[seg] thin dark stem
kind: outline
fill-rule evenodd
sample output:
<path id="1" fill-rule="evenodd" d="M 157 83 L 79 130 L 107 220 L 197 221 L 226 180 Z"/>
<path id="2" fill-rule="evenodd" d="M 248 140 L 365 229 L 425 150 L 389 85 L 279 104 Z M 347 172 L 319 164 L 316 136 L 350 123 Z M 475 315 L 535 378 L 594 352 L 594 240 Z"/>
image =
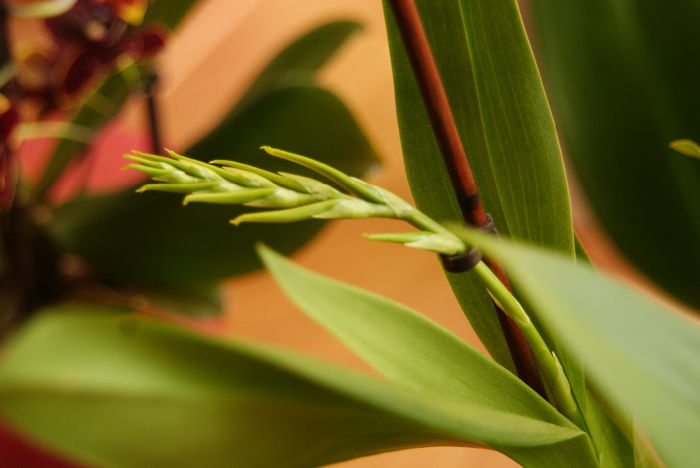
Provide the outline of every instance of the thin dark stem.
<path id="1" fill-rule="evenodd" d="M 482 226 L 489 222 L 479 196 L 477 187 L 449 105 L 446 94 L 415 4 L 413 0 L 388 0 L 394 15 L 424 101 L 433 131 L 452 182 L 465 223 L 476 226 Z M 544 397 L 545 392 L 531 347 L 517 325 L 494 303 L 495 308 L 518 375 L 528 385 Z M 487 260 L 487 264 L 505 286 L 510 290 L 510 286 L 504 271 L 498 263 Z"/>
<path id="2" fill-rule="evenodd" d="M 148 121 L 151 139 L 152 151 L 157 154 L 162 153 L 159 119 L 157 100 L 157 95 L 158 75 L 156 71 L 151 71 L 147 79 L 145 89 L 147 104 Z"/>

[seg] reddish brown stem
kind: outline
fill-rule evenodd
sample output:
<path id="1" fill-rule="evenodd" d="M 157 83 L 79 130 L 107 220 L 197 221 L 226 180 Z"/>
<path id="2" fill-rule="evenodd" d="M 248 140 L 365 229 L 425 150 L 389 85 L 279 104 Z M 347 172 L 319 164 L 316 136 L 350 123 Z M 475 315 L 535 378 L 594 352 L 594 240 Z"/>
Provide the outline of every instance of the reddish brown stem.
<path id="1" fill-rule="evenodd" d="M 157 99 L 158 75 L 156 71 L 152 70 L 146 79 L 145 88 L 148 121 L 151 139 L 152 151 L 156 154 L 161 154 L 163 150 L 161 142 L 158 106 Z"/>
<path id="2" fill-rule="evenodd" d="M 424 101 L 431 125 L 453 185 L 465 223 L 475 226 L 484 226 L 488 220 L 483 206 L 480 200 L 476 184 L 450 108 L 446 94 L 415 4 L 413 0 L 389 0 L 396 21 Z M 531 347 L 517 325 L 494 303 L 494 306 L 519 377 L 543 397 L 545 392 Z M 487 264 L 510 291 L 510 286 L 504 271 L 497 262 L 487 260 Z"/>

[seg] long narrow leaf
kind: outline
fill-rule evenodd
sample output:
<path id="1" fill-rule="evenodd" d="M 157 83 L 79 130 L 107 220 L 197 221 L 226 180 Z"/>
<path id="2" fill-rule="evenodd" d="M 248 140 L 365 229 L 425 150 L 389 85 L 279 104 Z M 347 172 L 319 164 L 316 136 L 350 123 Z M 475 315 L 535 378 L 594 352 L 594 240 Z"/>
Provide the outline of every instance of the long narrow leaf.
<path id="1" fill-rule="evenodd" d="M 324 277 L 299 267 L 265 246 L 259 246 L 258 250 L 266 266 L 291 300 L 307 314 L 339 339 L 362 358 L 392 381 L 408 387 L 453 397 L 503 410 L 541 419 L 557 424 L 568 425 L 568 421 L 549 404 L 512 374 L 452 333 L 415 311 L 380 296 Z"/>
<path id="2" fill-rule="evenodd" d="M 696 324 L 665 309 L 617 282 L 585 266 L 548 251 L 502 242 L 472 231 L 461 229 L 456 231 L 466 241 L 475 244 L 486 253 L 500 258 L 517 286 L 532 307 L 539 321 L 550 333 L 560 336 L 566 350 L 582 361 L 593 385 L 613 404 L 624 411 L 628 418 L 634 418 L 667 464 L 676 467 L 690 467 L 696 465 L 697 437 L 700 431 L 700 329 Z"/>
<path id="3" fill-rule="evenodd" d="M 550 405 L 511 373 L 450 332 L 411 309 L 363 290 L 325 278 L 296 266 L 268 248 L 260 246 L 258 250 L 268 268 L 293 302 L 367 362 L 396 384 L 423 392 L 430 392 L 438 398 L 449 398 L 469 404 L 475 403 L 496 409 L 535 418 L 569 427 L 575 427 Z M 592 460 L 594 456 L 585 441 L 577 440 L 571 444 L 558 447 L 562 454 L 566 453 L 573 460 Z"/>
<path id="4" fill-rule="evenodd" d="M 511 0 L 456 2 L 436 2 L 422 0 L 416 2 L 449 99 L 456 122 L 485 207 L 492 214 L 500 231 L 574 255 L 574 243 L 567 189 L 560 152 L 551 115 L 515 2 Z M 460 220 L 459 210 L 426 113 L 397 29 L 389 10 L 385 8 L 395 87 L 397 109 L 406 169 L 414 199 L 420 209 L 435 219 Z M 448 275 L 452 288 L 477 334 L 494 358 L 507 367 L 512 366 L 493 308 L 470 274 Z"/>

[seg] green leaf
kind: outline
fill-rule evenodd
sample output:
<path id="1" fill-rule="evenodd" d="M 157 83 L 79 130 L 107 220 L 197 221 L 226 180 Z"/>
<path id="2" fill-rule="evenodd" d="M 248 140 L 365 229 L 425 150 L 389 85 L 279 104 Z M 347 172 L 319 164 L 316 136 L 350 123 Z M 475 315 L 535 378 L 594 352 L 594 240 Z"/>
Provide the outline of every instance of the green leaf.
<path id="1" fill-rule="evenodd" d="M 51 448 L 87 464 L 109 467 L 196 466 L 316 466 L 382 451 L 429 445 L 463 445 L 486 444 L 504 451 L 526 466 L 591 466 L 556 449 L 562 444 L 585 436 L 577 430 L 467 402 L 460 402 L 398 387 L 383 380 L 349 371 L 292 353 L 250 343 L 209 339 L 159 322 L 75 307 L 46 312 L 18 335 L 0 362 L 0 413 L 14 428 Z"/>
<path id="2" fill-rule="evenodd" d="M 106 78 L 102 84 L 88 97 L 73 119 L 66 131 L 70 132 L 72 128 L 80 128 L 84 133 L 83 138 L 94 137 L 101 128 L 117 115 L 129 95 L 139 87 L 144 69 L 135 65 L 131 65 L 126 68 Z M 40 178 L 33 190 L 35 198 L 41 199 L 67 166 L 75 159 L 81 156 L 89 146 L 86 142 L 73 139 L 62 139 L 58 144 Z"/>
<path id="3" fill-rule="evenodd" d="M 104 279 L 167 286 L 199 286 L 258 268 L 260 264 L 253 247 L 255 242 L 261 240 L 282 251 L 288 253 L 300 247 L 321 228 L 322 222 L 310 221 L 289 226 L 249 225 L 236 228 L 227 223 L 244 211 L 238 207 L 191 204 L 183 208 L 180 197 L 172 194 L 151 192 L 139 194 L 129 190 L 115 194 L 80 198 L 58 208 L 52 222 L 53 231 L 63 248 L 84 258 Z M 345 106 L 334 94 L 316 87 L 302 86 L 276 89 L 265 95 L 188 152 L 201 158 L 234 157 L 239 161 L 263 167 L 298 171 L 298 166 L 271 158 L 260 151 L 259 146 L 267 143 L 300 150 L 354 175 L 360 175 L 376 162 L 375 154 Z"/>
<path id="4" fill-rule="evenodd" d="M 449 176 L 445 168 L 436 142 L 432 133 L 428 117 L 407 56 L 403 48 L 400 36 L 389 7 L 385 0 L 384 7 L 394 80 L 394 90 L 404 163 L 413 199 L 419 209 L 434 219 L 458 221 L 462 219 L 456 198 L 452 190 Z M 450 286 L 476 334 L 494 359 L 506 368 L 514 371 L 514 366 L 497 317 L 490 299 L 473 272 L 457 274 L 446 273 Z M 433 17 L 441 20 L 441 27 L 454 33 L 457 28 L 455 21 L 459 14 L 456 2 L 433 2 L 433 9 L 437 13 L 439 8 L 451 8 L 446 14 Z M 460 114 L 454 111 L 470 109 L 473 116 L 476 108 L 473 101 L 468 109 L 463 102 L 459 107 L 453 105 L 454 113 L 459 126 L 464 126 Z M 454 77 L 464 87 L 474 83 L 470 73 Z M 493 210 L 500 207 L 499 203 L 486 204 L 497 221 L 504 219 L 501 214 L 496 215 Z M 430 27 L 432 23 L 429 19 L 423 22 L 431 37 L 440 29 Z M 441 73 L 449 96 L 452 86 L 447 81 L 452 75 Z M 454 46 L 454 37 L 461 37 L 457 35 L 451 38 L 451 47 L 456 52 L 462 52 L 462 48 Z M 463 56 L 457 63 L 469 63 Z M 440 61 L 442 53 L 435 58 Z M 478 185 L 484 190 L 482 182 Z M 470 122 L 479 121 L 473 118 Z M 483 199 L 489 195 L 484 193 Z"/>
<path id="5" fill-rule="evenodd" d="M 45 0 L 26 4 L 18 4 L 10 1 L 6 8 L 8 8 L 11 15 L 20 18 L 44 18 L 56 16 L 63 14 L 74 6 L 77 0 Z"/>
<path id="6" fill-rule="evenodd" d="M 266 265 L 285 292 L 296 305 L 391 381 L 404 387 L 434 394 L 436 398 L 451 398 L 466 404 L 477 404 L 499 410 L 522 415 L 569 427 L 576 427 L 514 375 L 444 328 L 412 310 L 382 297 L 323 277 L 298 267 L 270 249 L 260 245 L 258 249 Z M 579 445 L 558 449 L 570 452 L 572 458 L 594 460 L 590 447 L 575 442 Z"/>
<path id="7" fill-rule="evenodd" d="M 638 422 L 666 464 L 681 467 L 695 466 L 697 449 L 697 436 L 700 432 L 700 356 L 700 330 L 696 324 L 665 309 L 614 280 L 552 252 L 504 242 L 461 228 L 457 233 L 466 241 L 478 246 L 483 252 L 500 258 L 512 279 L 532 308 L 531 312 L 550 335 L 558 335 L 566 350 L 585 365 L 586 374 L 593 386 L 616 407 Z"/>
<path id="8" fill-rule="evenodd" d="M 294 41 L 281 52 L 263 69 L 249 88 L 236 108 L 241 108 L 272 88 L 297 84 L 309 84 L 315 82 L 315 73 L 332 57 L 351 35 L 361 30 L 361 25 L 351 21 L 335 21 L 317 27 Z"/>
<path id="9" fill-rule="evenodd" d="M 600 403 L 600 398 L 587 385 L 579 398 L 582 402 L 583 414 L 589 434 L 598 451 L 601 467 L 613 467 L 626 468 L 633 465 L 634 447 L 622 429 L 620 429 L 614 420 L 606 411 L 610 407 Z"/>
<path id="10" fill-rule="evenodd" d="M 566 182 L 555 130 L 539 77 L 520 19 L 516 4 L 511 0 L 459 2 L 416 1 L 465 148 L 485 207 L 501 231 L 536 243 L 553 247 L 573 255 L 574 244 Z M 459 209 L 407 57 L 394 21 L 385 3 L 397 107 L 406 170 L 414 199 L 419 209 L 435 219 L 461 220 Z M 451 286 L 477 334 L 494 358 L 503 365 L 512 368 L 511 360 L 495 313 L 489 299 L 471 273 L 447 275 Z"/>
<path id="11" fill-rule="evenodd" d="M 635 427 L 634 434 L 634 468 L 662 468 L 663 466 L 645 437 Z"/>
<path id="12" fill-rule="evenodd" d="M 144 24 L 152 22 L 160 22 L 173 30 L 197 2 L 197 0 L 155 0 L 155 2 L 150 2 L 144 18 Z"/>
<path id="13" fill-rule="evenodd" d="M 675 140 L 670 143 L 669 147 L 680 153 L 690 157 L 700 159 L 700 147 L 697 143 L 692 140 L 684 139 Z"/>
<path id="14" fill-rule="evenodd" d="M 532 1 L 533 27 L 559 126 L 574 167 L 596 215 L 623 253 L 640 269 L 667 290 L 696 308 L 700 308 L 700 290 L 697 279 L 697 267 L 700 263 L 700 167 L 694 159 L 681 157 L 667 145 L 678 137 L 700 141 L 700 94 L 698 90 L 700 67 L 693 66 L 700 58 L 696 45 L 700 43 L 700 1 L 672 0 L 662 3 L 651 0 L 564 2 L 557 0 Z"/>
<path id="15" fill-rule="evenodd" d="M 592 264 L 585 249 L 579 239 L 578 234 L 575 237 L 575 247 L 576 261 L 587 264 Z"/>

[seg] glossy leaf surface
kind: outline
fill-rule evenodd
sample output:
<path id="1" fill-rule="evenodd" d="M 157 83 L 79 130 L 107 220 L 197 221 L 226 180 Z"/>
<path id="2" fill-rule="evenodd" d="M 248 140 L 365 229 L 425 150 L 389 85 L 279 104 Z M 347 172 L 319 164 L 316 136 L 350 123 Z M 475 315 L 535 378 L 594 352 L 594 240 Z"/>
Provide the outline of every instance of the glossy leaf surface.
<path id="1" fill-rule="evenodd" d="M 156 321 L 74 307 L 47 313 L 19 334 L 0 364 L 0 414 L 22 432 L 85 463 L 109 467 L 192 466 L 314 466 L 387 450 L 437 444 L 472 445 L 478 441 L 501 448 L 526 465 L 549 466 L 569 462 L 574 466 L 587 466 L 582 461 L 568 460 L 550 448 L 583 434 L 579 431 L 486 407 L 403 389 L 377 379 L 284 351 L 236 341 L 215 341 Z"/>
<path id="2" fill-rule="evenodd" d="M 700 290 L 697 279 L 700 258 L 700 163 L 671 150 L 668 144 L 677 139 L 700 139 L 700 95 L 698 88 L 700 68 L 694 66 L 700 59 L 700 2 L 684 0 L 655 1 L 651 0 L 585 1 L 534 0 L 533 5 L 533 28 L 558 122 L 573 164 L 597 216 L 623 253 L 638 267 L 667 290 L 695 307 L 700 308 Z"/>
<path id="3" fill-rule="evenodd" d="M 446 395 L 545 420 L 558 424 L 569 423 L 555 409 L 512 374 L 449 331 L 415 311 L 378 295 L 321 276 L 298 266 L 266 247 L 260 245 L 258 249 L 267 268 L 273 275 L 287 295 L 297 306 L 390 380 L 410 388 Z"/>
<path id="4" fill-rule="evenodd" d="M 696 463 L 697 436 L 700 432 L 700 335 L 698 324 L 665 309 L 612 279 L 551 252 L 498 241 L 472 231 L 458 230 L 461 237 L 489 254 L 500 258 L 512 279 L 532 308 L 532 313 L 550 334 L 557 335 L 567 351 L 583 363 L 590 382 L 615 406 L 637 421 L 667 465 L 677 467 L 691 467 Z"/>
<path id="5" fill-rule="evenodd" d="M 515 2 L 511 0 L 458 2 L 436 2 L 424 0 L 416 2 L 471 166 L 486 210 L 491 213 L 500 231 L 540 244 L 550 246 L 573 256 L 574 247 L 570 211 L 562 161 L 551 116 Z M 394 21 L 385 3 L 397 107 L 405 164 L 413 196 L 419 208 L 435 219 L 461 220 L 455 196 L 431 129 L 424 105 Z M 447 274 L 453 290 L 478 335 L 494 358 L 507 367 L 513 367 L 492 305 L 471 273 L 457 275 Z"/>
<path id="6" fill-rule="evenodd" d="M 300 268 L 266 247 L 258 247 L 267 267 L 293 302 L 367 362 L 397 385 L 433 394 L 438 399 L 446 398 L 469 404 L 477 404 L 542 420 L 568 427 L 575 427 L 549 404 L 511 373 L 441 326 L 410 309 L 380 296 L 329 279 Z M 561 444 L 558 448 L 562 455 L 581 462 L 594 459 L 593 451 L 582 438 L 565 445 Z"/>

